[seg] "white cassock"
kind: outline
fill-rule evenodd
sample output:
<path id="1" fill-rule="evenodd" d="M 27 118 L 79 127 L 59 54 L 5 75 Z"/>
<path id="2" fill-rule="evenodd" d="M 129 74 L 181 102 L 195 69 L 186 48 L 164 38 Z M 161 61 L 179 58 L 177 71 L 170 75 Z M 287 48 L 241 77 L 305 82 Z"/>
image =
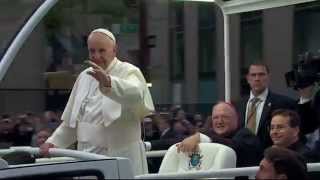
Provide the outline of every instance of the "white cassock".
<path id="1" fill-rule="evenodd" d="M 141 140 L 141 120 L 152 111 L 154 111 L 154 107 L 150 93 L 145 80 L 140 70 L 131 64 L 119 60 L 115 58 L 105 71 L 110 75 L 111 81 L 111 88 L 100 88 L 98 82 L 91 76 L 86 73 L 90 68 L 82 71 L 75 83 L 64 111 L 61 118 L 64 121 L 47 141 L 55 145 L 60 148 L 66 148 L 77 141 L 77 146 L 78 150 L 100 154 L 115 157 L 125 157 L 130 158 L 135 175 L 148 173 L 145 151 L 144 146 Z"/>

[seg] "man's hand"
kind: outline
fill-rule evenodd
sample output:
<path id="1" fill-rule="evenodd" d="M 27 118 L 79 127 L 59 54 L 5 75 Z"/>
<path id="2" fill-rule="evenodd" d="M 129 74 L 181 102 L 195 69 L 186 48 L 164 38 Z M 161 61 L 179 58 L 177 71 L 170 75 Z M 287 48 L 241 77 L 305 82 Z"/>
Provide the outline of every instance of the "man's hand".
<path id="1" fill-rule="evenodd" d="M 178 154 L 179 152 L 188 153 L 186 154 L 190 155 L 194 152 L 197 152 L 199 148 L 199 146 L 198 146 L 200 142 L 200 133 L 197 133 L 185 139 L 181 142 L 176 145 L 177 147 Z"/>
<path id="2" fill-rule="evenodd" d="M 111 87 L 111 81 L 110 76 L 105 73 L 104 69 L 100 67 L 100 66 L 95 63 L 91 61 L 87 61 L 88 65 L 90 65 L 93 69 L 87 72 L 90 75 L 94 78 L 99 82 L 100 86 L 107 87 Z"/>
<path id="3" fill-rule="evenodd" d="M 44 157 L 48 157 L 49 155 L 49 150 L 50 148 L 54 148 L 56 146 L 54 144 L 50 143 L 45 143 L 41 145 L 40 148 L 40 155 L 42 155 Z"/>

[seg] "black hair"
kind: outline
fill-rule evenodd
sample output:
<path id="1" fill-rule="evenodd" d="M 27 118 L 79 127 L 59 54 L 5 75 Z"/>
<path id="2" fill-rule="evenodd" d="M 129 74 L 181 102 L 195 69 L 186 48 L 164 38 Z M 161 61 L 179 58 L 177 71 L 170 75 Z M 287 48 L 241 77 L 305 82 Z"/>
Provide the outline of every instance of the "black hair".
<path id="1" fill-rule="evenodd" d="M 278 109 L 274 111 L 273 110 L 271 117 L 273 118 L 275 116 L 279 116 L 288 117 L 289 119 L 289 125 L 291 128 L 300 127 L 301 121 L 299 116 L 297 112 L 287 109 Z"/>
<path id="2" fill-rule="evenodd" d="M 253 66 L 261 66 L 265 67 L 266 70 L 269 75 L 270 70 L 268 65 L 260 61 L 256 61 L 256 62 L 251 63 L 247 69 L 247 74 L 249 74 L 250 68 Z"/>
<path id="3" fill-rule="evenodd" d="M 279 147 L 270 147 L 265 150 L 264 154 L 264 158 L 268 161 L 272 163 L 275 170 L 277 174 L 284 174 L 286 175 L 288 179 L 292 179 L 307 180 L 307 167 L 305 159 L 299 154 L 298 153 L 288 149 Z"/>

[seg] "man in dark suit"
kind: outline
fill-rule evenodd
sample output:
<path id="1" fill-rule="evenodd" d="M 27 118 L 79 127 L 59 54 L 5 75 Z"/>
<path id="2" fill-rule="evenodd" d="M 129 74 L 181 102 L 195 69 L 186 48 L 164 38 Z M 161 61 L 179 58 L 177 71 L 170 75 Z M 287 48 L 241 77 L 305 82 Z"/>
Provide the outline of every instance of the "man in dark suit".
<path id="1" fill-rule="evenodd" d="M 314 152 L 306 146 L 305 146 L 301 140 L 299 135 L 300 131 L 300 127 L 301 123 L 299 115 L 295 111 L 284 109 L 278 109 L 273 112 L 272 115 L 270 130 L 270 136 L 272 140 L 273 144 L 273 146 L 285 148 L 292 150 L 298 153 L 304 157 L 307 162 L 318 162 L 319 160 L 319 154 L 318 152 Z"/>
<path id="2" fill-rule="evenodd" d="M 320 91 L 315 83 L 312 83 L 312 84 L 306 87 L 300 87 L 296 89 L 299 94 L 298 107 L 298 112 L 301 118 L 301 135 L 305 135 L 310 134 L 306 137 L 308 137 L 308 141 L 310 141 L 310 137 L 319 126 L 320 124 L 320 111 L 319 113 L 320 105 Z M 308 142 L 308 143 L 312 143 L 313 142 Z M 314 139 L 313 136 L 312 139 Z"/>
<path id="3" fill-rule="evenodd" d="M 259 63 L 254 63 L 249 66 L 248 71 L 246 78 L 251 90 L 250 91 L 250 96 L 246 97 L 241 100 L 239 109 L 241 114 L 241 127 L 246 127 L 259 137 L 264 147 L 267 147 L 272 144 L 269 134 L 269 130 L 268 127 L 270 126 L 271 116 L 272 111 L 280 108 L 296 110 L 296 104 L 294 100 L 289 98 L 285 96 L 274 93 L 268 88 L 270 80 L 269 68 L 265 64 Z"/>

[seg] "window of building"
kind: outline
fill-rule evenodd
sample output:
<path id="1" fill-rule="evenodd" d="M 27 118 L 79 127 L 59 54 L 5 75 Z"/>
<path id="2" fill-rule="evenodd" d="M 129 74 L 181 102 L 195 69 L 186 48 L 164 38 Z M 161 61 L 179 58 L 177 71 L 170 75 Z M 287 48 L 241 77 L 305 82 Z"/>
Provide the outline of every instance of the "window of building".
<path id="1" fill-rule="evenodd" d="M 295 7 L 294 31 L 294 63 L 297 62 L 298 58 L 299 55 L 304 53 L 308 51 L 313 53 L 319 51 L 320 53 L 320 34 L 319 36 L 320 28 L 319 20 L 320 18 L 320 4 L 319 0 L 314 2 L 297 5 Z"/>
<path id="2" fill-rule="evenodd" d="M 183 80 L 184 78 L 184 25 L 184 3 L 182 2 L 174 2 L 170 3 L 170 16 L 171 14 L 170 21 L 170 46 L 171 44 L 170 51 L 170 64 L 171 62 L 170 68 L 170 72 L 171 80 Z"/>
<path id="3" fill-rule="evenodd" d="M 241 20 L 240 39 L 240 74 L 241 72 L 240 81 L 241 90 L 240 94 L 243 95 L 249 92 L 249 84 L 248 86 L 245 76 L 246 78 L 247 69 L 250 64 L 256 61 L 262 60 L 263 47 L 262 46 L 263 37 L 262 26 L 262 12 L 260 11 L 253 11 L 255 12 L 242 13 L 240 16 Z"/>
<path id="4" fill-rule="evenodd" d="M 199 17 L 198 25 L 199 29 L 199 49 L 198 47 L 199 53 L 199 75 L 200 79 L 205 78 L 213 79 L 215 76 L 214 69 L 216 48 L 215 44 L 216 40 L 215 33 L 216 32 L 215 25 L 216 24 L 215 19 L 215 11 L 214 4 L 210 3 L 199 3 L 198 7 Z"/>

